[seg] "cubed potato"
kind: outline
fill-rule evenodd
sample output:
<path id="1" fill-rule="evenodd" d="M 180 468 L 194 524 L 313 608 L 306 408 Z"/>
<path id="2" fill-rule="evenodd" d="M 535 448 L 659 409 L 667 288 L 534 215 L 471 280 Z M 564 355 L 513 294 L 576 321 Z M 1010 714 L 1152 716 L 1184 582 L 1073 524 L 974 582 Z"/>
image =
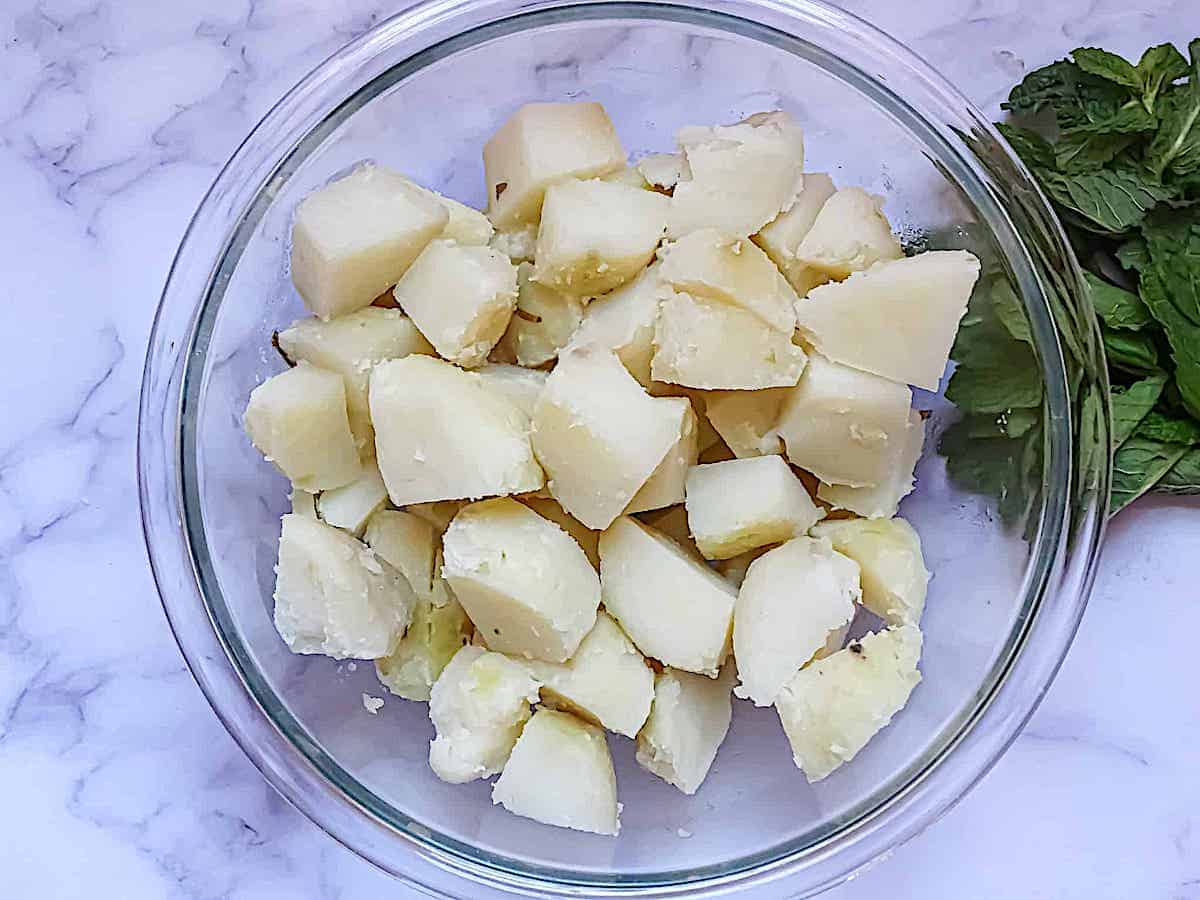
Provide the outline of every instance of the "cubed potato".
<path id="1" fill-rule="evenodd" d="M 419 185 L 414 182 L 410 182 L 414 188 L 430 197 L 442 206 L 448 214 L 448 221 L 438 236 L 465 245 L 483 246 L 489 244 L 495 230 L 485 214 L 454 199 Z"/>
<path id="2" fill-rule="evenodd" d="M 786 462 L 779 456 L 771 455 L 696 466 L 690 469 L 686 477 L 686 506 L 690 529 L 702 554 L 709 559 L 726 559 L 756 548 L 785 541 L 804 534 L 824 516 Z"/>
<path id="3" fill-rule="evenodd" d="M 679 439 L 688 403 L 680 398 L 651 398 L 611 352 L 588 348 L 562 355 L 534 409 L 532 442 L 538 458 L 548 475 L 550 491 L 566 511 L 590 528 L 603 529 L 619 516 Z"/>
<path id="4" fill-rule="evenodd" d="M 489 242 L 489 246 L 509 257 L 514 264 L 533 260 L 535 256 L 538 225 L 536 221 L 515 226 L 508 230 L 497 230 Z"/>
<path id="5" fill-rule="evenodd" d="M 593 626 L 600 600 L 600 584 L 596 571 L 577 542 L 562 528 L 509 497 L 475 503 L 461 510 L 443 536 L 444 577 L 491 649 L 529 658 L 561 663 L 570 657 Z"/>
<path id="6" fill-rule="evenodd" d="M 802 348 L 792 342 L 791 335 L 773 329 L 752 313 L 724 303 L 699 299 L 683 293 L 677 293 L 661 304 L 656 325 L 651 372 L 653 379 L 696 388 L 754 390 L 763 388 L 794 386 L 805 366 L 806 355 Z"/>
<path id="7" fill-rule="evenodd" d="M 783 442 L 775 429 L 784 402 L 790 392 L 786 387 L 753 391 L 716 391 L 708 393 L 706 400 L 706 414 L 709 422 L 737 457 L 744 458 L 783 453 Z"/>
<path id="8" fill-rule="evenodd" d="M 371 304 L 374 299 L 398 281 L 425 246 L 445 228 L 450 217 L 441 204 L 398 173 L 368 163 L 306 197 L 297 208 L 292 234 L 291 273 L 293 282 L 310 310 L 322 320 L 344 315 Z"/>
<path id="9" fill-rule="evenodd" d="M 796 250 L 795 259 L 801 264 L 825 273 L 835 279 L 845 278 L 851 273 L 864 270 L 881 261 L 902 258 L 903 252 L 882 210 L 883 199 L 856 187 L 847 187 L 837 191 L 825 202 Z"/>
<path id="10" fill-rule="evenodd" d="M 439 539 L 460 509 L 472 501 L 464 500 L 452 500 L 411 504 L 406 506 L 406 511 L 430 523 L 434 528 Z"/>
<path id="11" fill-rule="evenodd" d="M 646 183 L 658 189 L 667 191 L 672 190 L 682 177 L 691 178 L 691 173 L 687 166 L 686 155 L 682 152 L 671 153 L 651 153 L 639 160 L 636 167 Z"/>
<path id="12" fill-rule="evenodd" d="M 510 812 L 545 824 L 604 835 L 617 835 L 620 826 L 615 774 L 606 740 L 601 730 L 567 713 L 542 708 L 526 724 L 499 779 L 495 783 L 492 794 L 493 803 L 501 805 Z"/>
<path id="13" fill-rule="evenodd" d="M 438 677 L 431 690 L 429 712 L 437 734 L 430 746 L 429 764 L 439 778 L 450 783 L 464 783 L 496 774 L 504 768 L 522 730 L 530 718 L 530 704 L 538 700 L 538 683 L 522 664 L 503 655 L 473 646 L 463 646 L 455 653 Z"/>
<path id="14" fill-rule="evenodd" d="M 370 385 L 370 407 L 375 428 L 378 464 L 393 503 L 397 506 L 433 501 L 483 497 L 538 490 L 545 480 L 531 450 L 527 417 L 501 393 L 490 389 L 482 377 L 435 358 L 412 356 L 383 363 L 373 370 Z"/>
<path id="15" fill-rule="evenodd" d="M 371 659 L 384 656 L 408 626 L 416 598 L 404 577 L 363 544 L 339 529 L 302 515 L 290 514 L 283 516 L 276 577 L 274 619 L 277 630 L 293 653 L 317 653 L 339 658 Z"/>
<path id="16" fill-rule="evenodd" d="M 637 738 L 636 760 L 641 766 L 689 795 L 695 794 L 705 779 L 728 730 L 732 715 L 731 690 L 734 679 L 733 664 L 726 666 L 719 678 L 713 679 L 667 667 L 655 676 L 653 703 L 649 718 Z"/>
<path id="17" fill-rule="evenodd" d="M 555 360 L 560 349 L 567 344 L 583 317 L 584 305 L 578 297 L 558 291 L 532 280 L 533 266 L 529 263 L 522 263 L 518 268 L 518 297 L 516 309 L 501 340 L 501 345 L 521 366 L 536 367 Z"/>
<path id="18" fill-rule="evenodd" d="M 608 174 L 626 166 L 626 155 L 611 121 L 600 103 L 533 103 L 524 105 L 513 114 L 484 146 L 483 157 L 488 193 L 488 216 L 497 228 L 504 229 L 539 220 L 546 188 L 553 183 L 571 178 L 584 179 Z"/>
<path id="19" fill-rule="evenodd" d="M 887 479 L 908 439 L 908 419 L 912 396 L 907 386 L 830 361 L 815 353 L 810 355 L 803 375 L 784 403 L 777 427 L 792 463 L 810 472 L 826 483 L 856 487 L 880 484 Z"/>
<path id="20" fill-rule="evenodd" d="M 828 538 L 837 551 L 857 562 L 861 570 L 862 604 L 889 625 L 918 624 L 925 604 L 929 573 L 925 567 L 919 535 L 906 520 L 897 517 L 890 519 L 863 519 L 835 520 L 819 524 L 811 531 L 814 536 Z"/>
<path id="21" fill-rule="evenodd" d="M 311 519 L 317 519 L 316 504 L 317 495 L 303 490 L 299 488 L 293 487 L 289 495 L 290 512 Z"/>
<path id="22" fill-rule="evenodd" d="M 488 387 L 504 396 L 524 413 L 527 418 L 532 419 L 534 405 L 544 386 L 548 373 L 541 370 L 525 368 L 521 366 L 493 363 L 487 363 L 474 371 L 484 379 Z"/>
<path id="23" fill-rule="evenodd" d="M 459 650 L 470 642 L 473 626 L 461 605 L 451 596 L 438 575 L 441 597 L 444 601 L 440 606 L 428 597 L 417 599 L 409 628 L 387 655 L 375 661 L 377 677 L 390 692 L 405 699 L 420 701 L 430 701 L 432 688 L 449 662 Z"/>
<path id="24" fill-rule="evenodd" d="M 348 421 L 344 382 L 340 375 L 302 363 L 269 379 L 252 390 L 243 419 L 245 430 L 256 448 L 300 489 L 313 492 L 340 487 L 356 479 L 361 472 L 358 450 Z"/>
<path id="25" fill-rule="evenodd" d="M 769 326 L 790 336 L 795 327 L 796 294 L 769 258 L 757 245 L 745 238 L 731 238 L 713 229 L 699 229 L 664 247 L 661 278 L 677 290 L 698 298 L 728 303 L 755 314 Z"/>
<path id="26" fill-rule="evenodd" d="M 867 270 L 851 275 L 847 280 L 818 287 L 795 305 L 800 333 L 822 354 L 832 360 L 897 381 L 936 391 L 949 357 L 950 350 L 980 270 L 979 260 L 966 250 L 929 251 L 910 257 L 882 262 Z"/>
<path id="27" fill-rule="evenodd" d="M 734 613 L 733 642 L 739 673 L 738 696 L 751 699 L 757 706 L 771 706 L 786 683 L 825 645 L 832 632 L 850 623 L 861 594 L 859 567 L 854 561 L 835 551 L 827 539 L 797 537 L 752 561 L 739 591 Z"/>
<path id="28" fill-rule="evenodd" d="M 556 524 L 569 534 L 579 545 L 595 569 L 599 570 L 599 553 L 598 548 L 600 532 L 589 528 L 565 511 L 555 499 L 532 496 L 521 496 L 519 500 L 539 515 Z"/>
<path id="29" fill-rule="evenodd" d="M 654 694 L 654 675 L 642 655 L 621 629 L 605 612 L 600 611 L 594 626 L 568 661 L 558 664 L 530 660 L 528 665 L 535 678 L 542 683 L 541 697 L 544 704 L 570 712 L 612 731 L 633 738 L 646 721 Z"/>
<path id="30" fill-rule="evenodd" d="M 425 519 L 411 512 L 385 509 L 381 509 L 371 516 L 365 529 L 364 540 L 379 556 L 403 574 L 418 597 L 429 600 L 432 596 L 434 577 L 434 560 L 437 552 L 441 530 L 435 530 L 435 526 Z"/>
<path id="31" fill-rule="evenodd" d="M 624 512 L 629 514 L 672 506 L 683 502 L 685 498 L 685 486 L 689 470 L 696 465 L 699 451 L 699 424 L 690 402 L 684 416 L 678 441 L 659 464 L 650 477 L 634 496 Z"/>
<path id="32" fill-rule="evenodd" d="M 803 185 L 803 132 L 786 113 L 777 112 L 758 115 L 733 126 L 691 127 L 680 130 L 677 140 L 686 157 L 687 167 L 674 187 L 668 218 L 668 234 L 672 239 L 702 228 L 714 228 L 733 237 L 746 237 L 756 232 L 793 204 Z"/>
<path id="33" fill-rule="evenodd" d="M 368 406 L 368 382 L 371 369 L 380 362 L 416 354 L 434 355 L 435 351 L 411 320 L 399 310 L 370 306 L 327 322 L 315 317 L 298 320 L 277 335 L 278 346 L 291 363 L 306 361 L 318 367 L 341 375 L 345 381 L 347 411 L 351 429 L 363 457 L 374 456 L 374 441 Z"/>
<path id="34" fill-rule="evenodd" d="M 781 691 L 775 705 L 792 748 L 795 763 L 811 783 L 822 779 L 853 757 L 903 708 L 922 675 L 917 669 L 922 643 L 921 632 L 915 625 L 907 625 L 868 635 L 826 658 L 802 668 Z"/>
<path id="35" fill-rule="evenodd" d="M 629 516 L 618 519 L 600 537 L 602 598 L 607 609 L 643 653 L 660 661 L 664 664 L 715 678 L 729 653 L 735 589 L 715 572 L 669 538 Z"/>
<path id="36" fill-rule="evenodd" d="M 504 333 L 516 305 L 517 295 L 516 269 L 504 255 L 490 247 L 466 246 L 440 239 L 430 242 L 409 268 L 393 291 L 396 300 L 442 357 L 468 368 L 480 365 Z"/>
<path id="37" fill-rule="evenodd" d="M 900 501 L 912 491 L 915 485 L 914 471 L 922 451 L 924 440 L 924 421 L 916 411 L 910 411 L 906 434 L 890 462 L 887 475 L 874 486 L 854 487 L 821 483 L 817 490 L 817 496 L 823 502 L 836 509 L 846 510 L 867 518 L 888 518 L 895 515 L 899 508 Z"/>
<path id="38" fill-rule="evenodd" d="M 645 190 L 650 188 L 639 169 L 635 166 L 627 165 L 622 168 L 601 176 L 602 181 L 621 184 L 641 190 Z"/>
<path id="39" fill-rule="evenodd" d="M 554 184 L 546 189 L 535 254 L 535 278 L 539 283 L 576 296 L 594 296 L 616 288 L 633 277 L 650 263 L 665 230 L 667 199 L 661 194 L 622 184 L 593 179 L 588 181 L 569 180 Z"/>
<path id="40" fill-rule="evenodd" d="M 651 364 L 655 326 L 659 308 L 666 290 L 659 276 L 661 266 L 655 262 L 634 279 L 621 287 L 592 301 L 586 308 L 580 325 L 568 344 L 571 349 L 588 347 L 615 352 L 632 376 L 647 389 L 651 386 Z"/>
<path id="41" fill-rule="evenodd" d="M 377 466 L 372 459 L 363 464 L 362 472 L 356 480 L 344 486 L 322 492 L 317 499 L 316 507 L 319 517 L 327 523 L 360 537 L 373 514 L 386 504 L 388 497 L 387 490 Z"/>
<path id="42" fill-rule="evenodd" d="M 836 191 L 832 180 L 826 173 L 805 173 L 803 177 L 803 189 L 792 207 L 782 213 L 753 236 L 754 243 L 761 247 L 801 298 L 814 287 L 827 281 L 829 277 L 825 272 L 810 267 L 799 261 L 796 254 L 800 244 L 811 228 L 821 208 Z"/>

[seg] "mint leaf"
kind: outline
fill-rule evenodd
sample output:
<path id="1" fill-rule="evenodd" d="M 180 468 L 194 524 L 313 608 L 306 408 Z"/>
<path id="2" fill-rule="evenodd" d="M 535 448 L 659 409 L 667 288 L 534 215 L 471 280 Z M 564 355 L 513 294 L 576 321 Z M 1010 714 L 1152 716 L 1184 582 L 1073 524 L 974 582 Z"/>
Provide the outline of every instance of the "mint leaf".
<path id="1" fill-rule="evenodd" d="M 939 444 L 939 453 L 945 457 L 947 475 L 951 482 L 963 490 L 995 498 L 999 514 L 1005 523 L 1013 524 L 1025 516 L 1040 489 L 1041 453 L 1041 429 L 1033 429 L 1021 440 L 973 437 L 971 433 L 973 419 L 967 418 L 953 424 L 944 433 Z"/>
<path id="2" fill-rule="evenodd" d="M 1118 448 L 1114 454 L 1110 506 L 1110 514 L 1115 514 L 1148 491 L 1189 452 L 1186 445 L 1166 443 L 1142 437 L 1136 433 Z"/>
<path id="3" fill-rule="evenodd" d="M 1007 101 L 1001 104 L 1002 108 L 1019 115 L 1030 116 L 1046 108 L 1052 109 L 1059 128 L 1069 128 L 1108 118 L 1130 98 L 1130 91 L 1125 87 L 1085 71 L 1074 63 L 1063 59 L 1050 65 L 1029 73 L 1010 93 Z"/>
<path id="4" fill-rule="evenodd" d="M 1132 134 L 1097 132 L 1082 128 L 1065 130 L 1053 148 L 1055 167 L 1064 173 L 1075 173 L 1091 171 L 1101 168 L 1130 146 L 1137 139 Z"/>
<path id="5" fill-rule="evenodd" d="M 1154 320 L 1149 311 L 1138 295 L 1111 284 L 1089 271 L 1085 271 L 1084 276 L 1089 288 L 1093 305 L 1104 324 L 1113 329 L 1138 330 L 1152 324 Z"/>
<path id="6" fill-rule="evenodd" d="M 1158 351 L 1153 339 L 1149 334 L 1124 330 L 1113 329 L 1101 324 L 1101 334 L 1107 360 L 1110 366 L 1133 375 L 1151 374 L 1159 371 Z"/>
<path id="7" fill-rule="evenodd" d="M 1190 42 L 1191 72 L 1189 83 L 1167 91 L 1161 98 L 1161 124 L 1147 151 L 1146 160 L 1149 167 L 1160 179 L 1168 170 L 1180 176 L 1200 169 L 1200 37 Z"/>
<path id="8" fill-rule="evenodd" d="M 997 278 L 989 285 L 992 312 L 1011 337 L 1032 347 L 1033 341 L 1027 317 L 1021 302 L 1011 284 L 1006 278 Z"/>
<path id="9" fill-rule="evenodd" d="M 1037 361 L 1027 338 L 1016 338 L 1010 329 L 1028 328 L 1014 294 L 1004 278 L 996 278 L 976 289 L 961 324 L 951 355 L 957 364 L 946 390 L 946 397 L 966 413 L 1003 414 L 1014 408 L 1041 408 L 1043 384 Z"/>
<path id="10" fill-rule="evenodd" d="M 1145 240 L 1139 234 L 1123 242 L 1116 250 L 1115 255 L 1123 268 L 1140 273 L 1150 264 L 1148 246 Z"/>
<path id="11" fill-rule="evenodd" d="M 1137 65 L 1137 69 L 1141 85 L 1143 103 L 1148 110 L 1153 112 L 1157 98 L 1163 89 L 1188 74 L 1188 63 L 1181 53 L 1169 42 L 1146 49 Z"/>
<path id="12" fill-rule="evenodd" d="M 1111 395 L 1112 425 L 1112 447 L 1118 447 L 1136 430 L 1138 425 L 1157 403 L 1167 381 L 1167 374 L 1159 373 L 1136 382 L 1126 388 L 1113 388 Z"/>
<path id="13" fill-rule="evenodd" d="M 1153 491 L 1169 494 L 1190 495 L 1200 494 L 1200 448 L 1194 448 L 1185 453 L 1172 467 L 1154 486 Z"/>
<path id="14" fill-rule="evenodd" d="M 1008 123 L 996 123 L 997 129 L 1025 164 L 1032 169 L 1042 168 L 1054 169 L 1056 165 L 1054 147 L 1035 131 Z"/>
<path id="15" fill-rule="evenodd" d="M 969 438 L 1020 438 L 1041 422 L 1041 408 L 1014 408 L 998 414 L 979 414 L 965 417 L 965 425 Z"/>
<path id="16" fill-rule="evenodd" d="M 1138 435 L 1151 440 L 1155 440 L 1165 443 L 1178 443 L 1190 446 L 1200 443 L 1200 422 L 1189 418 L 1170 416 L 1158 411 L 1151 411 L 1143 419 L 1137 429 Z"/>
<path id="17" fill-rule="evenodd" d="M 1142 79 L 1134 65 L 1118 55 L 1098 48 L 1083 47 L 1072 51 L 1072 57 L 1077 65 L 1084 71 L 1108 80 L 1137 90 L 1141 89 Z"/>
<path id="18" fill-rule="evenodd" d="M 1035 171 L 1043 186 L 1055 201 L 1067 209 L 1076 213 L 1088 224 L 1102 233 L 1120 234 L 1139 224 L 1156 204 L 1169 198 L 1172 193 L 1171 189 L 1147 179 L 1143 173 L 1133 168 L 1124 167 L 1117 169 L 1104 169 L 1094 172 L 1070 174 L 1040 170 Z"/>
<path id="19" fill-rule="evenodd" d="M 1150 266 L 1143 272 L 1139 285 L 1139 293 L 1148 308 L 1164 329 L 1176 368 L 1174 375 L 1182 404 L 1193 417 L 1200 418 L 1200 210 L 1190 209 L 1157 211 L 1143 230 L 1150 256 Z"/>

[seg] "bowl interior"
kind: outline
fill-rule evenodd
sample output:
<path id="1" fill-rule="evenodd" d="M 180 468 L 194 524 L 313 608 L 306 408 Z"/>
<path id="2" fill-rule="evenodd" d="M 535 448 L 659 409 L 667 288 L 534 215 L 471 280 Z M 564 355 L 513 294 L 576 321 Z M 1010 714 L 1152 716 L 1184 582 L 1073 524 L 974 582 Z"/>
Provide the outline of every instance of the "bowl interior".
<path id="1" fill-rule="evenodd" d="M 187 531 L 210 613 L 245 680 L 274 721 L 330 780 L 371 813 L 435 846 L 517 872 L 586 881 L 662 882 L 739 869 L 814 845 L 883 804 L 942 754 L 991 690 L 1013 651 L 1015 635 L 1039 587 L 1039 566 L 1052 548 L 1034 535 L 1047 510 L 1035 504 L 1028 522 L 1005 525 L 987 500 L 961 492 L 949 483 L 936 447 L 938 434 L 956 413 L 940 395 L 918 392 L 917 407 L 932 411 L 916 489 L 901 509 L 922 536 L 931 581 L 925 618 L 924 680 L 901 715 L 849 765 L 811 787 L 795 767 L 775 713 L 738 701 L 729 736 L 699 794 L 687 797 L 636 766 L 631 740 L 611 739 L 624 813 L 618 839 L 599 838 L 541 826 L 492 807 L 487 782 L 455 787 L 438 781 L 426 764 L 431 729 L 425 705 L 390 697 L 375 679 L 373 665 L 291 655 L 270 621 L 279 517 L 287 505 L 288 483 L 249 445 L 240 417 L 252 387 L 282 368 L 270 335 L 305 313 L 286 271 L 293 208 L 304 195 L 362 160 L 374 159 L 471 205 L 483 206 L 482 143 L 519 104 L 539 100 L 598 100 L 606 106 L 631 154 L 671 148 L 679 125 L 732 122 L 756 111 L 783 107 L 806 127 L 806 170 L 829 171 L 839 185 L 857 184 L 885 196 L 888 216 L 912 242 L 933 234 L 946 246 L 970 240 L 987 265 L 1007 274 L 1028 305 L 1033 280 L 1019 240 L 957 151 L 877 81 L 851 69 L 821 47 L 820 33 L 788 37 L 707 12 L 632 6 L 606 8 L 594 15 L 535 14 L 464 34 L 395 65 L 353 94 L 297 147 L 240 221 L 202 306 L 186 374 L 182 455 Z M 1046 316 L 1030 309 L 1039 347 L 1053 346 Z M 378 716 L 367 713 L 361 694 L 388 697 Z M 1054 353 L 1039 353 L 1047 378 L 1053 378 Z"/>

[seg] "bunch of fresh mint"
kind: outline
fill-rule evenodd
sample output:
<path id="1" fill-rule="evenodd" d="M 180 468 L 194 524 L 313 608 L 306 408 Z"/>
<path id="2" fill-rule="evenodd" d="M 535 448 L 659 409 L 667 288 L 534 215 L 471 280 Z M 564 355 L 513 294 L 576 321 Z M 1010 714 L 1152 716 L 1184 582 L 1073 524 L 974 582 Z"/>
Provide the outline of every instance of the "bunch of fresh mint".
<path id="1" fill-rule="evenodd" d="M 1151 490 L 1175 493 L 1200 493 L 1200 40 L 1189 44 L 1190 62 L 1170 43 L 1149 48 L 1136 65 L 1102 49 L 1078 48 L 1066 59 L 1029 73 L 1003 104 L 1015 121 L 997 125 L 1052 200 L 1083 266 L 1101 328 L 1112 383 L 1113 455 L 1112 513 Z M 1036 372 L 1027 322 L 1006 280 L 982 284 L 962 325 L 953 356 L 959 365 L 946 393 L 967 415 L 942 440 L 951 478 L 998 495 L 1002 513 L 1016 513 L 1029 492 L 987 484 L 988 472 L 1023 472 L 1036 481 L 1041 442 L 1029 436 L 1040 424 L 1041 384 L 1030 374 Z"/>

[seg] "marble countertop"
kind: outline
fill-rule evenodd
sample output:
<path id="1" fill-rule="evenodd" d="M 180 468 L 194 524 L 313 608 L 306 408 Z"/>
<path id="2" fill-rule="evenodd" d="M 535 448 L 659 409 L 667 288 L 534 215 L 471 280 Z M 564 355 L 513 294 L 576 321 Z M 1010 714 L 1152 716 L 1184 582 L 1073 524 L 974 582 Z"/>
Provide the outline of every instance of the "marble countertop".
<path id="1" fill-rule="evenodd" d="M 133 430 L 144 349 L 158 295 L 182 229 L 219 166 L 271 103 L 320 59 L 397 8 L 376 0 L 10 0 L 0 6 L 0 243 L 7 299 L 0 307 L 0 333 L 9 343 L 0 361 L 5 413 L 0 426 L 0 793 L 7 811 L 0 826 L 0 897 L 342 898 L 416 896 L 334 843 L 274 794 L 226 735 L 187 672 L 166 626 L 145 561 L 135 499 Z M 1003 760 L 955 810 L 888 859 L 828 895 L 839 900 L 885 897 L 1200 898 L 1199 661 L 1189 629 L 1197 617 L 1198 502 L 1151 498 L 1123 514 L 1112 527 L 1089 610 L 1070 656 L 1043 706 Z M 1195 0 L 940 0 L 924 3 L 854 0 L 852 8 L 909 43 L 990 112 L 1020 74 L 1079 45 L 1096 44 L 1130 54 L 1165 39 L 1183 46 L 1200 28 Z"/>

